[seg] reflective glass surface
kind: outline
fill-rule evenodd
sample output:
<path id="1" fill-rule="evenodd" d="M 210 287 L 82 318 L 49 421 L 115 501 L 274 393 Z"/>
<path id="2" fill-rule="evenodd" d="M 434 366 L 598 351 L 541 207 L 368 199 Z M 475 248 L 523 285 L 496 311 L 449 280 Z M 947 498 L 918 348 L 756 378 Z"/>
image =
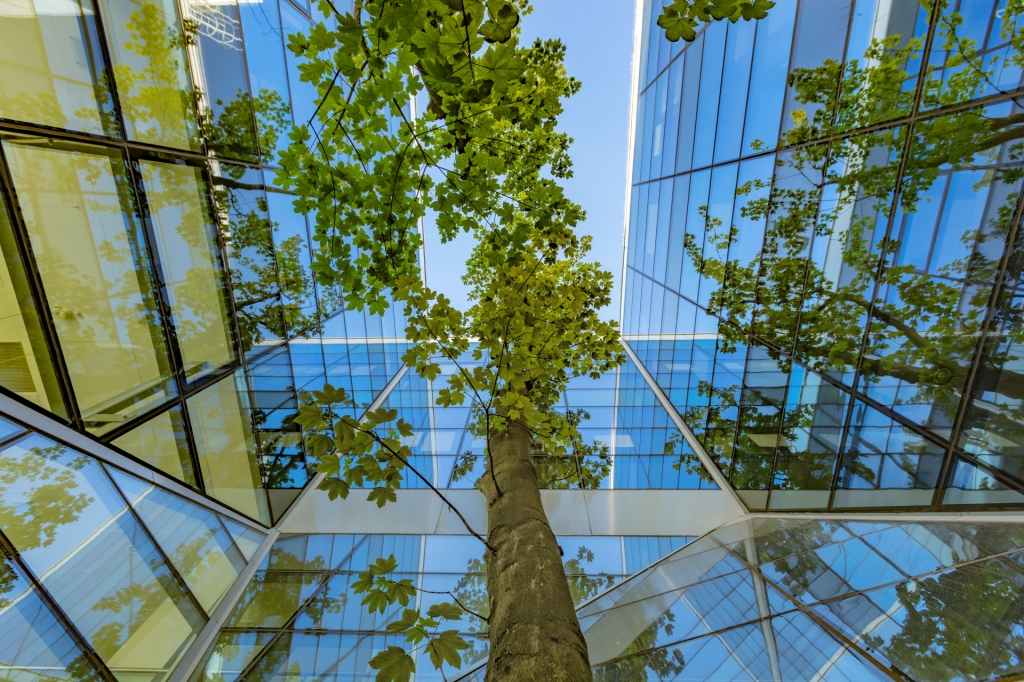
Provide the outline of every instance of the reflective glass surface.
<path id="1" fill-rule="evenodd" d="M 91 2 L 72 0 L 61 2 L 26 0 L 5 0 L 0 6 L 0 117 L 95 134 L 118 135 L 104 76 L 104 66 L 97 35 L 97 19 Z"/>
<path id="2" fill-rule="evenodd" d="M 31 570 L 108 667 L 122 680 L 163 680 L 205 623 L 204 615 L 192 601 L 98 462 L 34 434 L 6 447 L 0 454 L 0 498 L 0 527 Z"/>
<path id="3" fill-rule="evenodd" d="M 889 669 L 916 680 L 993 679 L 1021 672 L 1020 614 L 1009 610 L 1024 588 L 1019 551 L 1024 541 L 1021 526 L 1015 524 L 860 522 L 763 519 L 736 522 L 690 544 L 578 610 L 596 673 L 613 679 L 649 679 L 642 671 L 659 674 L 660 679 L 827 679 L 841 680 L 890 679 Z"/>
<path id="4" fill-rule="evenodd" d="M 166 290 L 186 381 L 194 381 L 231 362 L 235 357 L 228 320 L 224 272 L 209 205 L 207 186 L 200 167 L 143 161 L 140 165 L 146 199 L 147 213 L 154 232 L 156 249 L 160 259 L 163 284 Z"/>
<path id="5" fill-rule="evenodd" d="M 49 680 L 87 680 L 91 682 L 100 680 L 98 673 L 75 642 L 42 599 L 37 588 L 33 587 L 7 553 L 0 549 L 0 672 L 5 679 L 30 682 Z"/>
<path id="6" fill-rule="evenodd" d="M 271 522 L 266 495 L 264 491 L 257 459 L 257 443 L 253 428 L 253 414 L 244 374 L 238 372 L 211 385 L 186 401 L 206 493 L 268 526 Z"/>
<path id="7" fill-rule="evenodd" d="M 89 429 L 98 434 L 167 400 L 175 392 L 145 243 L 130 186 L 126 165 L 120 155 L 97 148 L 35 141 L 26 137 L 7 137 L 2 144 L 14 179 L 18 203 L 26 224 L 36 262 L 80 411 Z"/>
<path id="8" fill-rule="evenodd" d="M 23 259 L 19 253 L 12 223 L 5 202 L 0 207 L 0 297 L 0 385 L 23 398 L 63 417 L 67 416 L 45 339 L 44 329 L 33 300 Z"/>
<path id="9" fill-rule="evenodd" d="M 211 614 L 245 566 L 246 560 L 217 514 L 196 505 L 116 469 L 109 468 L 111 475 L 165 554 L 206 612 Z"/>
<path id="10" fill-rule="evenodd" d="M 188 36 L 182 25 L 177 3 L 167 0 L 147 0 L 143 2 L 128 0 L 102 0 L 99 4 L 104 17 L 108 48 L 114 62 L 112 68 L 128 137 L 132 140 L 189 151 L 201 151 L 193 88 L 190 79 L 185 46 L 194 39 L 195 22 L 188 25 Z"/>
<path id="11" fill-rule="evenodd" d="M 197 486 L 196 477 L 189 450 L 187 431 L 180 406 L 159 414 L 128 432 L 114 439 L 111 443 L 160 470 L 194 487 Z"/>

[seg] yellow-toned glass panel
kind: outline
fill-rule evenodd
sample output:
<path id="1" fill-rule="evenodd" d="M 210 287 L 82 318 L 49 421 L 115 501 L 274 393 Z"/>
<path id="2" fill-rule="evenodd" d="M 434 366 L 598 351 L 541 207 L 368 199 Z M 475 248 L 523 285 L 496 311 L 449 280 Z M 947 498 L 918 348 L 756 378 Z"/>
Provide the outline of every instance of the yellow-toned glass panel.
<path id="1" fill-rule="evenodd" d="M 0 201 L 0 385 L 26 399 L 65 418 L 67 414 L 60 394 L 38 315 L 29 288 L 23 262 L 17 249 L 12 226 L 6 207 Z"/>
<path id="2" fill-rule="evenodd" d="M 35 575 L 120 682 L 160 682 L 166 679 L 188 646 L 206 623 L 202 613 L 196 608 L 97 461 L 35 434 L 6 447 L 0 454 L 0 526 Z"/>
<path id="3" fill-rule="evenodd" d="M 88 0 L 0 0 L 0 117 L 96 134 L 117 135 L 116 126 L 111 113 L 110 98 L 103 76 L 103 64 L 96 33 L 96 17 Z"/>
<path id="4" fill-rule="evenodd" d="M 174 477 L 192 486 L 197 485 L 188 449 L 186 428 L 183 422 L 180 408 L 176 407 L 160 414 L 112 441 L 112 444 L 118 447 Z"/>
<path id="5" fill-rule="evenodd" d="M 122 157 L 97 148 L 12 136 L 3 141 L 17 196 L 78 405 L 89 430 L 101 433 L 166 401 L 174 392 L 148 259 Z"/>
<path id="6" fill-rule="evenodd" d="M 145 189 L 146 203 L 156 241 L 156 245 L 186 379 L 192 381 L 235 360 L 229 327 L 224 275 L 206 195 L 206 185 L 198 168 L 192 166 L 144 161 L 140 165 Z"/>
<path id="7" fill-rule="evenodd" d="M 203 481 L 207 494 L 243 513 L 270 526 L 269 511 L 257 461 L 257 450 L 248 395 L 243 374 L 239 371 L 188 399 L 187 403 Z"/>
<path id="8" fill-rule="evenodd" d="M 186 150 L 201 151 L 193 93 L 185 50 L 186 37 L 183 33 L 176 3 L 172 0 L 101 0 L 101 5 L 108 44 L 113 61 L 114 77 L 129 139 Z"/>

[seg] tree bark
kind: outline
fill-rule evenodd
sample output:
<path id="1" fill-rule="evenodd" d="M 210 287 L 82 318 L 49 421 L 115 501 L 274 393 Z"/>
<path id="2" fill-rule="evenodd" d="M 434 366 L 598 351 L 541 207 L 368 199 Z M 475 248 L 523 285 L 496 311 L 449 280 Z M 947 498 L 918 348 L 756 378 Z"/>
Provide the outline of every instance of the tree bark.
<path id="1" fill-rule="evenodd" d="M 592 678 L 586 643 L 579 625 L 562 562 L 561 552 L 542 506 L 536 470 L 533 463 L 530 434 L 524 426 L 512 422 L 504 432 L 492 431 L 489 440 L 494 478 L 489 471 L 482 476 L 481 487 L 486 497 L 488 513 L 488 542 L 496 551 L 485 551 L 487 582 L 490 607 L 489 625 L 490 651 L 486 676 L 487 682 L 538 682 L 552 680 L 568 682 L 589 682 Z"/>

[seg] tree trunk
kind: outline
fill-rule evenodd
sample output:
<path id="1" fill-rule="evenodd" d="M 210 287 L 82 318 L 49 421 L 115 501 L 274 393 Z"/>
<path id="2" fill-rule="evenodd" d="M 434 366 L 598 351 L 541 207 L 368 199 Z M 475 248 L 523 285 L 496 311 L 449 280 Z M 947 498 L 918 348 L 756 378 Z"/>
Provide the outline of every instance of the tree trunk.
<path id="1" fill-rule="evenodd" d="M 592 678 L 586 643 L 581 632 L 562 562 L 561 552 L 542 506 L 536 471 L 532 461 L 531 438 L 526 428 L 519 424 L 510 424 L 507 432 L 491 432 L 489 442 L 494 468 L 494 481 L 488 471 L 480 483 L 488 504 L 488 541 L 496 552 L 485 551 L 487 583 L 490 607 L 489 626 L 490 650 L 486 678 L 487 682 L 538 682 L 552 680 L 568 682 L 589 682 Z"/>

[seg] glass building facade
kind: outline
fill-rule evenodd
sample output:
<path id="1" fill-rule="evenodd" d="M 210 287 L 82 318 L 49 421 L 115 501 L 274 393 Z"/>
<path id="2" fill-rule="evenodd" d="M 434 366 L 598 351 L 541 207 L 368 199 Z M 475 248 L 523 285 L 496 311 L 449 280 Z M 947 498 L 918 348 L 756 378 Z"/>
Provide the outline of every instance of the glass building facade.
<path id="1" fill-rule="evenodd" d="M 708 454 L 751 510 L 822 510 L 1020 508 L 1024 500 L 1024 393 L 1021 292 L 1023 236 L 1020 229 L 1022 154 L 1020 13 L 992 1 L 780 0 L 762 22 L 714 23 L 690 43 L 669 43 L 655 23 L 659 8 L 644 4 L 638 69 L 622 323 L 629 347 L 663 390 Z"/>
<path id="2" fill-rule="evenodd" d="M 996 0 L 920 3 L 897 0 L 779 0 L 763 22 L 710 25 L 691 43 L 668 43 L 655 23 L 660 0 L 639 0 L 621 323 L 629 362 L 599 379 L 573 379 L 559 408 L 582 418 L 570 463 L 534 458 L 553 480 L 543 493 L 598 680 L 998 680 L 1024 676 L 1024 381 L 1022 364 L 1024 117 L 1016 9 Z M 104 682 L 370 681 L 372 656 L 400 639 L 386 631 L 401 609 L 370 614 L 349 586 L 371 561 L 394 554 L 421 607 L 456 596 L 479 614 L 487 610 L 480 543 L 461 528 L 445 524 L 425 482 L 442 489 L 476 525 L 484 449 L 467 407 L 435 404 L 454 362 L 430 382 L 403 367 L 405 321 L 392 308 L 382 317 L 344 310 L 340 294 L 313 279 L 314 225 L 274 183 L 275 159 L 290 125 L 310 120 L 316 99 L 284 41 L 319 20 L 306 0 L 0 0 L 0 677 L 21 682 L 98 679 Z M 394 516 L 368 515 L 355 498 L 332 504 L 320 490 L 294 414 L 325 382 L 348 391 L 356 418 L 369 406 L 392 408 L 414 428 L 403 440 L 422 479 L 407 475 Z M 434 668 L 417 649 L 417 680 L 483 680 L 488 646 L 485 621 L 469 613 L 454 625 L 472 644 L 461 671 Z"/>

